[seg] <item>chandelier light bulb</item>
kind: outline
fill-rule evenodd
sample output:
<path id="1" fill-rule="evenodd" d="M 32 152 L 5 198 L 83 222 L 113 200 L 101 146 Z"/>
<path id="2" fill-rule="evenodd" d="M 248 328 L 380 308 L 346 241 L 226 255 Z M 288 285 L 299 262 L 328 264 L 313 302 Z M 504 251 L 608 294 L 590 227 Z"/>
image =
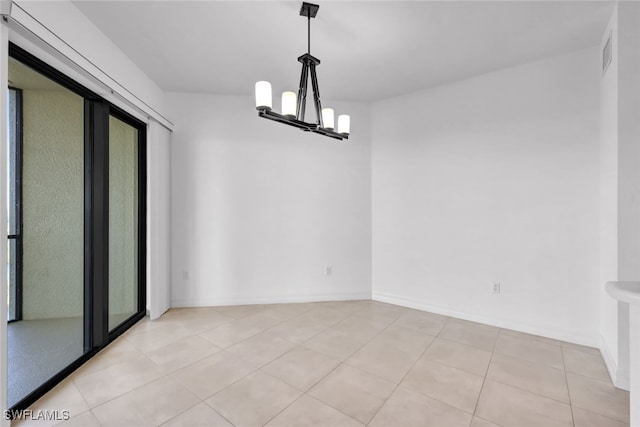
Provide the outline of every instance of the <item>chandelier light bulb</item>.
<path id="1" fill-rule="evenodd" d="M 265 107 L 271 109 L 272 107 L 272 93 L 271 84 L 266 81 L 258 81 L 255 85 L 256 108 L 263 108 Z"/>
<path id="2" fill-rule="evenodd" d="M 349 134 L 350 132 L 350 116 L 348 115 L 339 115 L 338 118 L 338 133 L 345 134 Z"/>
<path id="3" fill-rule="evenodd" d="M 331 108 L 323 108 L 322 110 L 322 114 L 323 124 L 325 129 L 333 130 L 334 128 L 334 110 Z"/>
<path id="4" fill-rule="evenodd" d="M 286 116 L 291 118 L 296 117 L 297 97 L 296 93 L 290 91 L 282 92 L 282 114 Z"/>

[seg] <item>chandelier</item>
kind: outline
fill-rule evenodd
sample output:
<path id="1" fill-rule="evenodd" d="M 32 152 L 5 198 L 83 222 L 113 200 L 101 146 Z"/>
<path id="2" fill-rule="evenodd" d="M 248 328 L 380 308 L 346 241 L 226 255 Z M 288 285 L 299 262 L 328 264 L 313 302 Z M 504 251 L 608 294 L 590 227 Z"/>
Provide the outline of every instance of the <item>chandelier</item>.
<path id="1" fill-rule="evenodd" d="M 298 60 L 302 65 L 301 77 L 297 95 L 293 92 L 287 91 L 282 93 L 282 105 L 281 114 L 272 110 L 272 95 L 271 84 L 266 81 L 258 81 L 255 85 L 256 108 L 260 117 L 296 127 L 304 131 L 317 133 L 340 140 L 348 138 L 350 131 L 350 115 L 338 115 L 337 130 L 335 129 L 334 112 L 333 108 L 322 108 L 321 103 L 316 71 L 316 67 L 321 61 L 310 54 L 310 26 L 311 18 L 315 18 L 319 9 L 319 5 L 303 2 L 299 15 L 306 17 L 308 22 L 308 48 L 307 53 L 300 56 Z M 316 116 L 316 123 L 305 122 L 305 111 L 309 73 L 311 78 Z"/>

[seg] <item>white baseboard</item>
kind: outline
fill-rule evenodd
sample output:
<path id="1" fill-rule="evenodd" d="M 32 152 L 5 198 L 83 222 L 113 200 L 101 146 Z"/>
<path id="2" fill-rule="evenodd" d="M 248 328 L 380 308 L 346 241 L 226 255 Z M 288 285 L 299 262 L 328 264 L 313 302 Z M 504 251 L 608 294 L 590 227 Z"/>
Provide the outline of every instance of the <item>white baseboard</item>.
<path id="1" fill-rule="evenodd" d="M 221 298 L 212 297 L 179 299 L 172 299 L 171 307 L 175 308 L 198 307 L 241 305 L 267 304 L 288 303 L 299 303 L 329 301 L 364 300 L 371 300 L 371 293 L 367 292 L 361 292 L 359 293 L 340 293 L 322 294 L 298 296 L 255 297 Z"/>
<path id="2" fill-rule="evenodd" d="M 377 301 L 384 302 L 425 311 L 480 323 L 530 334 L 592 347 L 597 347 L 598 343 L 591 337 L 587 334 L 580 332 L 573 332 L 561 331 L 553 329 L 536 327 L 511 320 L 498 319 L 472 313 L 462 312 L 451 307 L 431 304 L 426 302 L 413 299 L 408 299 L 391 294 L 382 292 L 373 291 L 372 295 L 372 299 Z"/>
<path id="3" fill-rule="evenodd" d="M 611 354 L 610 350 L 602 336 L 601 335 L 600 340 L 599 348 L 611 379 L 615 387 L 629 391 L 630 389 L 630 373 L 623 369 L 619 369 L 617 361 Z"/>

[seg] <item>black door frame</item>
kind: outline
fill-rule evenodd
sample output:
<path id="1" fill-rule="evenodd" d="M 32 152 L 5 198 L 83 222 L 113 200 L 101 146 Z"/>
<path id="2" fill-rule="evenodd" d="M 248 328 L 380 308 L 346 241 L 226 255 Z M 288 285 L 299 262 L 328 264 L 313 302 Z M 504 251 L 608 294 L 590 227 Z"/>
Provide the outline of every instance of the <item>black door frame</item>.
<path id="1" fill-rule="evenodd" d="M 147 138 L 146 125 L 116 106 L 109 104 L 106 119 L 106 125 L 108 129 L 109 116 L 116 118 L 129 125 L 137 130 L 137 137 L 138 161 L 137 168 L 138 190 L 138 222 L 137 227 L 138 231 L 137 252 L 138 256 L 137 285 L 138 300 L 136 312 L 109 332 L 109 340 L 113 340 L 146 315 L 146 286 L 147 280 L 146 261 L 147 245 L 146 240 L 147 232 L 146 228 L 147 210 Z M 107 152 L 106 176 L 108 181 L 108 133 L 105 145 Z M 107 185 L 106 192 L 106 205 L 108 208 L 108 189 Z M 106 317 L 107 331 L 108 329 L 108 308 Z M 108 253 L 108 235 L 107 233 L 106 248 Z M 106 298 L 108 304 L 108 292 Z M 108 274 L 106 278 L 108 284 Z"/>
<path id="2" fill-rule="evenodd" d="M 96 94 L 18 46 L 9 42 L 9 57 L 13 58 L 46 77 L 84 98 L 84 271 L 84 354 L 11 407 L 12 413 L 26 408 L 56 385 L 117 337 L 146 315 L 146 125 L 121 109 L 113 105 Z M 109 162 L 108 152 L 109 142 L 109 118 L 110 114 L 138 129 L 138 311 L 110 332 L 108 327 L 109 297 L 108 247 L 109 243 Z"/>
<path id="3" fill-rule="evenodd" d="M 14 206 L 9 207 L 13 212 L 15 219 L 15 229 L 7 235 L 7 240 L 15 240 L 15 292 L 12 296 L 14 303 L 14 316 L 8 319 L 8 322 L 12 322 L 22 320 L 22 215 L 22 179 L 23 129 L 22 90 L 11 86 L 8 86 L 9 91 L 14 91 L 16 95 L 15 128 L 15 151 L 10 154 L 14 157 L 14 171 L 15 177 L 14 181 L 15 201 Z"/>

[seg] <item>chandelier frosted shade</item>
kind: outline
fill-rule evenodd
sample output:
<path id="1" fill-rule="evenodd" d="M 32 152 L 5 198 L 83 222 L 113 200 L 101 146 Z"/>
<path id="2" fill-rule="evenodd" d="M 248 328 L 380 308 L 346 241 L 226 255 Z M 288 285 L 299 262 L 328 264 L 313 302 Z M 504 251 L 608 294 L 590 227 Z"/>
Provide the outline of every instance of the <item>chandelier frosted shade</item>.
<path id="1" fill-rule="evenodd" d="M 300 56 L 298 60 L 302 65 L 300 83 L 297 94 L 293 92 L 283 92 L 282 97 L 282 106 L 281 113 L 272 110 L 271 89 L 270 83 L 263 81 L 257 82 L 255 87 L 256 93 L 256 108 L 260 117 L 298 128 L 304 131 L 320 134 L 339 140 L 348 139 L 350 131 L 350 116 L 341 114 L 338 118 L 338 132 L 335 131 L 335 114 L 332 108 L 322 108 L 319 92 L 316 68 L 320 64 L 320 60 L 310 54 L 310 20 L 315 17 L 320 6 L 314 4 L 303 2 L 299 15 L 307 17 L 308 29 L 308 48 L 307 53 Z M 316 123 L 305 121 L 307 90 L 309 79 L 313 90 L 313 103 L 316 115 Z"/>
<path id="2" fill-rule="evenodd" d="M 292 118 L 296 117 L 297 99 L 297 94 L 291 91 L 287 91 L 282 93 L 282 114 L 288 117 Z"/>
<path id="3" fill-rule="evenodd" d="M 259 81 L 255 83 L 255 88 L 256 108 L 272 108 L 272 93 L 271 84 L 266 81 Z"/>
<path id="4" fill-rule="evenodd" d="M 348 115 L 339 115 L 338 118 L 338 133 L 345 134 L 349 134 L 350 132 L 350 116 Z"/>
<path id="5" fill-rule="evenodd" d="M 334 125 L 334 110 L 331 108 L 323 108 L 322 111 L 323 124 L 326 129 L 333 130 L 335 126 Z"/>

